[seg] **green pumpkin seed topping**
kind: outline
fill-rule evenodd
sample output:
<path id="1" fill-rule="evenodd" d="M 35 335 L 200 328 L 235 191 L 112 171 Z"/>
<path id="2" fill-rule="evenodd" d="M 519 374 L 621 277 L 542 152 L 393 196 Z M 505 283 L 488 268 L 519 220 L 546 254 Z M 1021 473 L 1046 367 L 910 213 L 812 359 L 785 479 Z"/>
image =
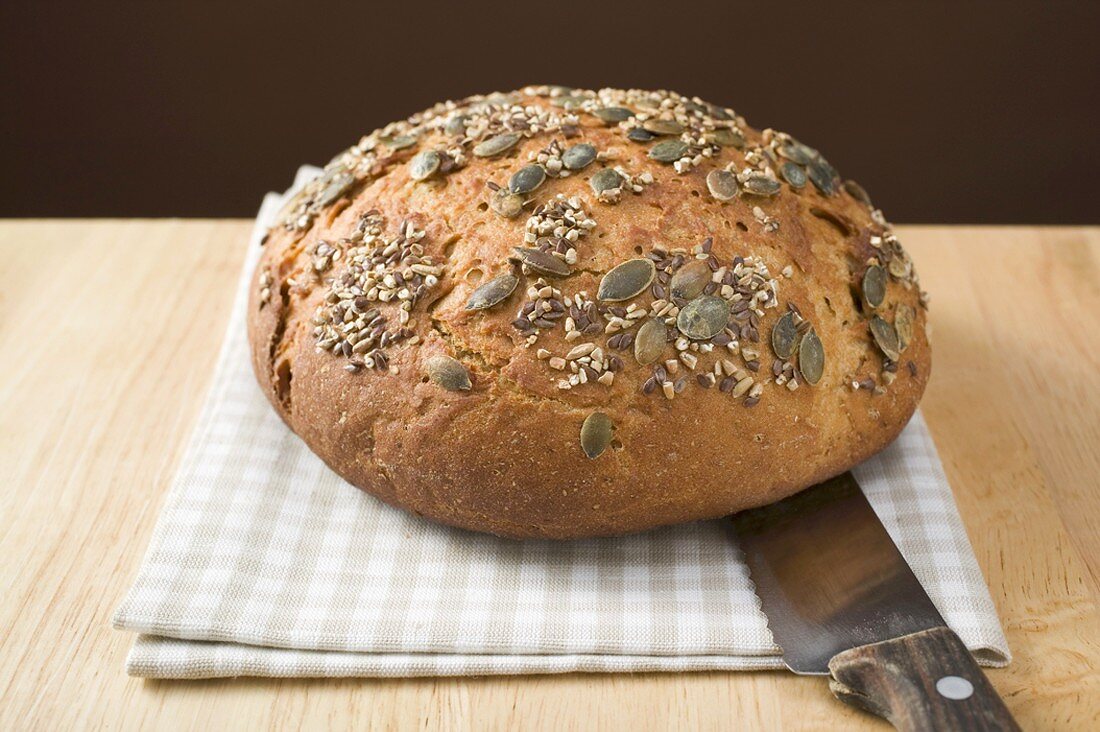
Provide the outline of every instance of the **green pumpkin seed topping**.
<path id="1" fill-rule="evenodd" d="M 712 281 L 712 272 L 706 260 L 700 260 L 696 259 L 677 269 L 670 281 L 671 293 L 673 297 L 685 300 L 691 300 L 703 294 L 704 290 Z"/>
<path id="2" fill-rule="evenodd" d="M 522 196 L 512 193 L 506 189 L 498 188 L 490 197 L 489 203 L 490 207 L 494 212 L 503 217 L 509 219 L 514 218 L 522 212 L 524 201 Z"/>
<path id="3" fill-rule="evenodd" d="M 838 176 L 835 170 L 825 161 L 819 158 L 811 162 L 807 167 L 807 174 L 809 179 L 820 192 L 826 195 L 834 195 L 838 190 Z"/>
<path id="4" fill-rule="evenodd" d="M 876 314 L 870 321 L 870 330 L 875 342 L 883 353 L 892 361 L 898 361 L 900 357 L 900 351 L 898 337 L 896 330 L 891 324 Z"/>
<path id="5" fill-rule="evenodd" d="M 656 144 L 648 153 L 648 157 L 656 161 L 664 163 L 673 163 L 686 156 L 690 149 L 690 147 L 687 143 L 680 140 L 668 140 Z"/>
<path id="6" fill-rule="evenodd" d="M 397 136 L 382 139 L 383 144 L 388 146 L 395 151 L 414 146 L 417 142 L 417 138 L 409 135 L 399 135 Z"/>
<path id="7" fill-rule="evenodd" d="M 843 186 L 845 191 L 854 198 L 869 207 L 873 207 L 870 197 L 866 190 L 854 180 L 849 179 L 844 181 Z"/>
<path id="8" fill-rule="evenodd" d="M 442 156 L 436 150 L 427 150 L 419 153 L 410 160 L 409 165 L 409 169 L 410 177 L 418 181 L 424 180 L 432 176 L 439 170 L 443 160 Z"/>
<path id="9" fill-rule="evenodd" d="M 355 178 L 346 172 L 335 176 L 321 192 L 317 198 L 317 205 L 323 208 L 328 206 L 340 199 L 351 189 L 355 182 Z"/>
<path id="10" fill-rule="evenodd" d="M 799 342 L 799 334 L 794 312 L 789 311 L 780 318 L 772 329 L 771 340 L 773 350 L 780 359 L 786 360 L 791 358 L 796 352 Z"/>
<path id="11" fill-rule="evenodd" d="M 783 162 L 780 166 L 780 173 L 783 178 L 792 188 L 801 189 L 807 184 L 807 177 L 805 171 L 798 165 L 788 160 Z"/>
<path id="12" fill-rule="evenodd" d="M 623 107 L 604 107 L 595 109 L 592 113 L 598 118 L 604 122 L 609 124 L 613 124 L 625 121 L 635 115 L 632 111 Z"/>
<path id="13" fill-rule="evenodd" d="M 482 284 L 474 290 L 465 306 L 465 310 L 482 310 L 490 308 L 506 300 L 516 288 L 519 281 L 517 277 L 510 273 L 504 273 Z"/>
<path id="14" fill-rule="evenodd" d="M 596 148 L 592 145 L 588 143 L 579 143 L 570 147 L 563 152 L 561 156 L 562 163 L 567 170 L 574 171 L 578 171 L 584 168 L 596 160 L 598 154 Z"/>
<path id="15" fill-rule="evenodd" d="M 467 121 L 470 120 L 468 116 L 459 114 L 451 118 L 446 122 L 444 130 L 447 135 L 464 135 L 465 133 Z"/>
<path id="16" fill-rule="evenodd" d="M 739 149 L 743 148 L 745 145 L 744 137 L 736 130 L 728 128 L 720 128 L 704 134 L 704 139 L 708 142 L 723 147 L 731 147 Z"/>
<path id="17" fill-rule="evenodd" d="M 546 171 L 541 165 L 535 164 L 531 164 L 522 168 L 514 174 L 509 181 L 509 190 L 515 194 L 527 194 L 537 189 L 546 180 Z"/>
<path id="18" fill-rule="evenodd" d="M 655 275 L 655 267 L 653 262 L 646 258 L 638 258 L 621 263 L 606 273 L 600 282 L 597 296 L 598 300 L 605 302 L 619 302 L 631 299 L 645 291 L 653 280 Z"/>
<path id="19" fill-rule="evenodd" d="M 627 132 L 627 138 L 634 142 L 643 143 L 650 142 L 657 137 L 653 134 L 642 128 L 638 127 L 632 129 Z"/>
<path id="20" fill-rule="evenodd" d="M 913 308 L 906 304 L 902 303 L 897 306 L 895 317 L 894 326 L 897 336 L 899 352 L 904 352 L 908 346 L 912 342 L 913 330 L 913 321 L 915 317 L 915 312 Z"/>
<path id="21" fill-rule="evenodd" d="M 647 365 L 659 360 L 667 344 L 667 329 L 663 322 L 658 319 L 649 319 L 639 329 L 634 340 L 634 357 L 640 365 Z"/>
<path id="22" fill-rule="evenodd" d="M 806 382 L 811 385 L 816 385 L 821 379 L 823 374 L 825 355 L 822 342 L 812 328 L 802 336 L 798 349 L 799 370 Z"/>
<path id="23" fill-rule="evenodd" d="M 706 177 L 706 183 L 709 191 L 716 200 L 725 202 L 733 199 L 737 196 L 739 188 L 736 175 L 729 171 L 722 169 L 711 170 Z"/>
<path id="24" fill-rule="evenodd" d="M 676 322 L 678 330 L 688 338 L 694 340 L 707 340 L 716 336 L 723 332 L 730 320 L 730 307 L 728 302 L 720 297 L 705 295 L 693 300 L 680 310 Z"/>
<path id="25" fill-rule="evenodd" d="M 606 192 L 622 188 L 624 181 L 624 177 L 615 170 L 611 168 L 604 168 L 593 175 L 589 182 L 592 191 L 599 197 Z"/>
<path id="26" fill-rule="evenodd" d="M 531 248 L 515 247 L 514 249 L 520 262 L 525 266 L 538 273 L 561 277 L 569 275 L 571 271 L 567 263 L 562 259 L 553 255 L 549 252 Z"/>
<path id="27" fill-rule="evenodd" d="M 671 135 L 681 135 L 684 131 L 684 126 L 675 120 L 657 118 L 644 121 L 642 126 L 645 130 L 656 135 L 666 136 Z"/>
<path id="28" fill-rule="evenodd" d="M 775 179 L 763 173 L 751 170 L 748 174 L 744 175 L 741 182 L 742 186 L 746 193 L 759 196 L 772 196 L 778 193 L 781 189 L 781 184 Z"/>
<path id="29" fill-rule="evenodd" d="M 867 270 L 864 275 L 862 283 L 862 290 L 865 300 L 871 308 L 879 308 L 883 303 L 886 296 L 887 275 L 885 270 L 881 267 L 876 265 L 871 265 Z"/>
<path id="30" fill-rule="evenodd" d="M 522 137 L 519 133 L 511 132 L 497 135 L 486 140 L 480 143 L 473 148 L 473 155 L 480 157 L 494 157 L 502 154 L 516 145 Z"/>
<path id="31" fill-rule="evenodd" d="M 437 355 L 428 359 L 426 365 L 427 374 L 432 381 L 448 391 L 468 391 L 472 386 L 468 371 L 462 363 L 451 357 L 443 355 Z"/>
<path id="32" fill-rule="evenodd" d="M 585 419 L 580 432 L 580 444 L 586 456 L 590 459 L 594 459 L 600 456 L 612 442 L 614 429 L 613 421 L 605 414 L 601 412 L 594 412 Z"/>

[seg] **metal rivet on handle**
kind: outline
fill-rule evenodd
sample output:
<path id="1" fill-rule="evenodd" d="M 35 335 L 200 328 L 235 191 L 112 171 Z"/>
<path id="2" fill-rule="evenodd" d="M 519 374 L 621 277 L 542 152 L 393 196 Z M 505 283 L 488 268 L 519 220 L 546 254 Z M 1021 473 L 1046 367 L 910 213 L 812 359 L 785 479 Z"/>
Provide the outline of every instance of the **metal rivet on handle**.
<path id="1" fill-rule="evenodd" d="M 965 700 L 972 696 L 974 692 L 974 688 L 971 682 L 962 677 L 954 676 L 946 676 L 937 680 L 936 685 L 936 689 L 939 694 L 947 699 L 956 700 Z"/>

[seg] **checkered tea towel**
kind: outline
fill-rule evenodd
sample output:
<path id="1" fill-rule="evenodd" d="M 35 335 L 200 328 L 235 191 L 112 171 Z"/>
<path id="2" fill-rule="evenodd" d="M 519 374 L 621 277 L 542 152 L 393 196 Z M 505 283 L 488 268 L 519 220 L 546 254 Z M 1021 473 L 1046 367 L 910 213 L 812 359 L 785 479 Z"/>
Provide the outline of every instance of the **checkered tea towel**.
<path id="1" fill-rule="evenodd" d="M 271 193 L 261 207 L 210 391 L 135 582 L 113 619 L 115 628 L 138 633 L 126 666 L 130 674 L 161 679 L 236 676 L 398 676 L 773 669 L 782 667 L 728 521 L 699 522 L 621 538 L 566 542 L 505 540 L 437 525 L 384 504 L 336 477 L 278 418 L 259 390 L 250 366 L 244 325 L 248 276 L 260 254 L 259 237 L 279 208 L 282 197 Z M 894 444 L 855 471 L 870 501 L 944 617 L 984 664 L 1001 665 L 1009 661 L 1006 642 L 925 424 L 918 413 Z M 298 184 L 318 171 L 302 169 Z"/>

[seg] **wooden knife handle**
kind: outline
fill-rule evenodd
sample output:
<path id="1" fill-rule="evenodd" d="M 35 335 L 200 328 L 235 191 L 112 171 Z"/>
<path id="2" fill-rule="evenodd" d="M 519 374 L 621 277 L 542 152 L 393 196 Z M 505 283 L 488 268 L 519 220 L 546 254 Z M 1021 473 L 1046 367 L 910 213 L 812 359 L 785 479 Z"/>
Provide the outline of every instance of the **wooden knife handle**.
<path id="1" fill-rule="evenodd" d="M 1002 701 L 958 636 L 947 627 L 923 631 L 899 638 L 855 648 L 836 655 L 829 663 L 831 691 L 840 700 L 885 718 L 900 730 L 912 731 L 939 730 L 1020 730 Z"/>

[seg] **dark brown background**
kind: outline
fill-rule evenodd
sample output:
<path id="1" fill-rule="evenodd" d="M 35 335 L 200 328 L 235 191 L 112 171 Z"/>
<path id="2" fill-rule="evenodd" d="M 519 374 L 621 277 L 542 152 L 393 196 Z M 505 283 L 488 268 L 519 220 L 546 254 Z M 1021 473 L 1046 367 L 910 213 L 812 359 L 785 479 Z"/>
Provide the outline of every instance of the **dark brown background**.
<path id="1" fill-rule="evenodd" d="M 245 216 L 253 213 L 264 190 L 286 187 L 298 163 L 323 161 L 370 129 L 444 99 L 532 83 L 669 88 L 733 106 L 756 127 L 776 126 L 821 149 L 844 175 L 862 181 L 893 221 L 1095 223 L 1100 136 L 1095 112 L 1100 81 L 1100 2 L 857 2 L 841 3 L 592 1 L 573 8 L 561 3 L 297 3 L 77 0 L 46 2 L 4 0 L 0 19 L 0 216 Z"/>

